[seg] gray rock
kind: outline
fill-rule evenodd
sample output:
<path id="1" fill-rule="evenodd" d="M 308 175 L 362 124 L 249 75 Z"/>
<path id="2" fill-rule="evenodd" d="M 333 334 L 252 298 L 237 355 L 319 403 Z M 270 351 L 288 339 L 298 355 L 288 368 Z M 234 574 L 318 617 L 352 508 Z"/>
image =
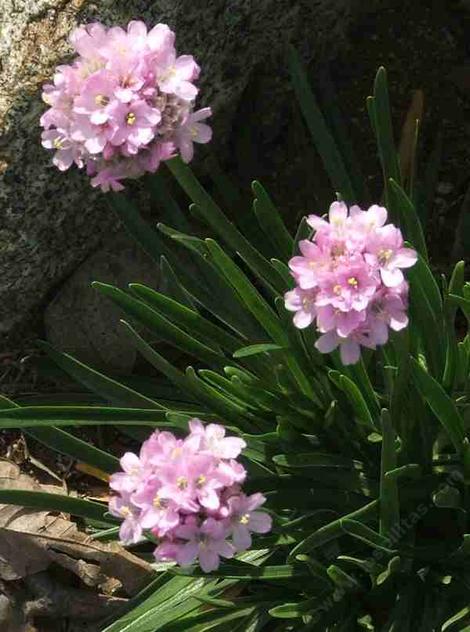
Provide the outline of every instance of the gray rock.
<path id="1" fill-rule="evenodd" d="M 120 234 L 104 248 L 88 258 L 64 284 L 50 304 L 46 308 L 44 318 L 47 338 L 52 345 L 101 370 L 111 370 L 115 373 L 130 374 L 136 358 L 136 352 L 119 323 L 119 319 L 123 317 L 122 311 L 96 290 L 91 288 L 91 283 L 97 280 L 125 289 L 130 282 L 141 283 L 156 289 L 158 282 L 158 270 L 150 258 L 125 234 Z"/>
<path id="2" fill-rule="evenodd" d="M 193 53 L 203 68 L 201 91 L 203 103 L 211 104 L 214 110 L 215 141 L 211 147 L 227 162 L 239 165 L 237 177 L 247 181 L 252 175 L 256 147 L 276 188 L 275 193 L 282 194 L 295 166 L 301 164 L 305 156 L 286 161 L 285 150 L 293 131 L 289 123 L 293 100 L 283 60 L 285 42 L 289 39 L 299 47 L 305 60 L 332 58 L 346 46 L 348 29 L 359 0 L 188 0 L 100 0 L 2 0 L 2 34 L 0 52 L 0 334 L 10 333 L 27 319 L 32 310 L 44 304 L 57 287 L 98 245 L 102 236 L 115 228 L 116 220 L 108 210 L 104 196 L 91 190 L 84 175 L 72 170 L 65 175 L 57 172 L 50 162 L 50 156 L 40 145 L 38 119 L 44 107 L 39 98 L 40 87 L 52 74 L 54 66 L 65 59 L 69 52 L 66 37 L 77 22 L 99 19 L 109 24 L 124 23 L 133 18 L 143 18 L 147 23 L 166 22 L 176 30 L 179 51 Z M 298 192 L 293 191 L 279 199 L 292 207 L 299 202 Z M 301 200 L 307 200 L 313 189 L 308 182 Z"/>

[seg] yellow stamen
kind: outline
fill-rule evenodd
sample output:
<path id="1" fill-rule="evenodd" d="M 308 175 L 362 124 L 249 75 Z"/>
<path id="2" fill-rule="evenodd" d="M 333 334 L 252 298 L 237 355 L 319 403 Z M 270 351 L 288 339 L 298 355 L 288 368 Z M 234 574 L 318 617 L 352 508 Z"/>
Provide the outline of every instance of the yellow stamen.
<path id="1" fill-rule="evenodd" d="M 356 288 L 358 286 L 358 282 L 356 278 L 354 277 L 350 277 L 347 282 L 348 282 L 348 286 L 349 285 Z"/>
<path id="2" fill-rule="evenodd" d="M 109 97 L 102 95 L 99 94 L 95 96 L 95 101 L 96 105 L 105 106 L 109 103 Z"/>
<path id="3" fill-rule="evenodd" d="M 239 522 L 239 523 L 243 525 L 247 525 L 249 522 L 250 518 L 250 514 L 248 513 L 247 513 L 240 517 Z"/>
<path id="4" fill-rule="evenodd" d="M 333 291 L 336 295 L 340 295 L 342 291 L 342 289 L 341 285 L 338 284 L 333 287 Z"/>
<path id="5" fill-rule="evenodd" d="M 130 507 L 125 506 L 121 507 L 120 512 L 123 517 L 128 517 L 131 513 L 131 512 L 129 508 Z"/>
<path id="6" fill-rule="evenodd" d="M 54 148 L 59 149 L 61 149 L 63 146 L 63 139 L 59 138 L 55 138 L 57 139 L 54 139 L 53 144 Z"/>
<path id="7" fill-rule="evenodd" d="M 390 260 L 394 252 L 390 249 L 381 249 L 378 253 L 378 257 L 380 264 L 384 265 L 385 264 Z"/>
<path id="8" fill-rule="evenodd" d="M 134 125 L 136 122 L 136 115 L 133 113 L 131 112 L 127 114 L 126 121 L 129 126 L 130 125 Z"/>
<path id="9" fill-rule="evenodd" d="M 184 477 L 178 477 L 176 482 L 177 486 L 180 490 L 183 490 L 187 488 L 188 484 L 188 480 Z"/>
<path id="10" fill-rule="evenodd" d="M 162 498 L 157 494 L 154 499 L 153 502 L 153 506 L 158 509 L 165 509 L 168 505 L 168 500 L 163 498 Z"/>
<path id="11" fill-rule="evenodd" d="M 207 479 L 206 479 L 205 475 L 201 474 L 202 475 L 199 475 L 196 481 L 196 485 L 199 487 L 201 487 L 205 483 Z"/>

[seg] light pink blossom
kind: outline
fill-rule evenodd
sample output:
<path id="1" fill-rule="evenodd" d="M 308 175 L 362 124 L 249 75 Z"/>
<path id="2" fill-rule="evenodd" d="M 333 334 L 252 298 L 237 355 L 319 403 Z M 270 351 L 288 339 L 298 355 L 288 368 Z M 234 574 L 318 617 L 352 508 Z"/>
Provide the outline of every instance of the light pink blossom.
<path id="1" fill-rule="evenodd" d="M 120 462 L 122 470 L 110 476 L 110 487 L 114 493 L 109 504 L 109 512 L 123 520 L 120 530 L 120 539 L 127 544 L 139 542 L 149 531 L 160 540 L 155 552 L 156 559 L 173 560 L 182 565 L 188 565 L 198 560 L 203 570 L 209 572 L 217 568 L 221 557 L 230 558 L 238 550 L 244 550 L 250 533 L 265 533 L 271 529 L 271 517 L 257 510 L 265 500 L 262 494 L 244 495 L 241 486 L 246 476 L 246 470 L 237 459 L 246 445 L 245 441 L 237 437 L 226 436 L 225 428 L 219 424 L 204 425 L 198 418 L 189 421 L 189 434 L 182 439 L 167 431 L 154 431 L 142 445 L 138 455 L 131 452 L 125 453 Z"/>
<path id="2" fill-rule="evenodd" d="M 387 343 L 390 329 L 399 331 L 408 325 L 407 306 L 408 286 L 401 271 L 415 264 L 418 256 L 413 249 L 404 247 L 401 231 L 392 224 L 386 224 L 388 210 L 375 204 L 365 211 L 356 205 L 348 209 L 343 202 L 333 202 L 326 218 L 311 214 L 306 221 L 315 231 L 312 239 L 300 241 L 300 254 L 289 260 L 289 267 L 296 283 L 296 288 L 285 293 L 285 308 L 293 313 L 294 325 L 300 329 L 315 325 L 320 335 L 315 346 L 321 353 L 329 353 L 338 348 L 343 364 L 352 364 L 360 360 L 360 347 L 374 348 Z"/>
<path id="3" fill-rule="evenodd" d="M 270 515 L 262 511 L 257 511 L 258 508 L 265 503 L 266 499 L 261 493 L 256 493 L 249 496 L 242 494 L 233 496 L 228 499 L 229 515 L 230 515 L 229 524 L 233 539 L 233 545 L 237 551 L 244 551 L 251 547 L 252 541 L 251 533 L 266 533 L 270 531 L 272 527 L 272 520 Z"/>
<path id="4" fill-rule="evenodd" d="M 180 151 L 183 161 L 187 163 L 192 160 L 194 153 L 193 143 L 200 143 L 204 144 L 210 142 L 212 135 L 212 130 L 207 124 L 199 122 L 211 116 L 212 113 L 210 108 L 204 108 L 196 112 L 189 114 L 184 124 L 178 130 L 175 135 L 175 142 Z"/>
<path id="5" fill-rule="evenodd" d="M 79 27 L 71 34 L 70 41 L 77 54 L 72 63 L 57 67 L 52 83 L 44 85 L 42 97 L 49 109 L 41 116 L 40 123 L 45 131 L 42 140 L 43 147 L 55 151 L 53 162 L 63 172 L 74 164 L 92 177 L 91 185 L 105 191 L 123 189 L 123 180 L 141 177 L 145 172 L 155 173 L 161 162 L 180 154 L 187 163 L 194 157 L 193 143 L 209 143 L 212 133 L 210 127 L 203 121 L 211 115 L 210 107 L 194 112 L 194 100 L 198 91 L 196 84 L 200 70 L 192 55 L 177 55 L 175 47 L 175 35 L 167 25 L 159 24 L 149 30 L 143 22 L 131 21 L 125 29 L 118 26 L 109 28 L 97 23 Z"/>
<path id="6" fill-rule="evenodd" d="M 176 561 L 183 567 L 192 564 L 197 558 L 201 567 L 204 572 L 210 572 L 217 569 L 220 563 L 220 557 L 229 558 L 233 557 L 236 551 L 235 546 L 226 540 L 228 534 L 226 526 L 222 521 L 218 521 L 213 518 L 208 517 L 199 527 L 196 520 L 191 518 L 184 524 L 175 529 L 175 536 L 186 542 L 180 545 L 176 553 Z"/>

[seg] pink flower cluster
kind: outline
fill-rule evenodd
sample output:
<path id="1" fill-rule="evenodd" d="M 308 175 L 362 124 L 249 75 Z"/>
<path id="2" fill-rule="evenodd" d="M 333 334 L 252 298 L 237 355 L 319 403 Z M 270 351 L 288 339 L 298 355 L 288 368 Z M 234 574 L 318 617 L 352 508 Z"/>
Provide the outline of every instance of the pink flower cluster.
<path id="1" fill-rule="evenodd" d="M 193 143 L 207 143 L 211 138 L 211 128 L 202 121 L 211 115 L 210 107 L 194 112 L 194 103 L 198 90 L 194 83 L 201 70 L 191 55 L 177 56 L 174 45 L 175 35 L 165 24 L 158 24 L 149 31 L 143 22 L 131 21 L 126 30 L 119 27 L 106 28 L 99 23 L 82 26 L 72 32 L 70 41 L 78 55 L 71 65 L 58 66 L 53 83 L 43 86 L 43 99 L 50 107 L 41 118 L 43 147 L 56 151 L 52 162 L 63 172 L 74 163 L 80 168 L 86 167 L 93 187 L 100 186 L 103 191 L 122 189 L 121 179 L 138 177 L 146 172 L 156 172 L 161 161 L 180 153 L 184 161 L 189 162 L 193 156 Z"/>
<path id="2" fill-rule="evenodd" d="M 299 245 L 301 254 L 290 259 L 289 266 L 298 287 L 285 294 L 285 307 L 295 313 L 293 320 L 297 328 L 305 328 L 314 323 L 321 334 L 315 345 L 320 352 L 329 353 L 339 346 L 342 364 L 354 364 L 360 359 L 360 346 L 373 349 L 388 342 L 389 329 L 399 331 L 407 326 L 408 285 L 401 270 L 413 266 L 418 259 L 415 250 L 403 247 L 403 238 L 400 230 L 392 224 L 387 224 L 387 210 L 375 204 L 365 211 L 354 205 L 349 210 L 343 202 L 335 202 L 330 207 L 328 220 L 311 214 L 307 219 L 308 223 L 315 231 L 313 238 L 301 241 Z"/>
<path id="3" fill-rule="evenodd" d="M 122 471 L 111 476 L 110 487 L 116 494 L 110 499 L 109 508 L 113 515 L 124 519 L 120 528 L 120 538 L 125 543 L 137 543 L 142 539 L 145 531 L 149 531 L 160 540 L 154 555 L 161 561 L 173 560 L 183 567 L 198 559 L 203 571 L 209 572 L 219 567 L 220 557 L 231 558 L 236 552 L 247 550 L 251 545 L 251 533 L 265 533 L 271 530 L 271 518 L 267 513 L 257 510 L 266 501 L 262 494 L 245 495 L 240 487 L 246 476 L 245 468 L 236 460 L 246 445 L 242 438 L 226 437 L 224 428 L 217 424 L 203 425 L 199 419 L 192 419 L 189 423 L 190 432 L 185 439 L 178 439 L 172 433 L 155 431 L 142 445 L 139 456 L 128 451 L 121 460 Z"/>

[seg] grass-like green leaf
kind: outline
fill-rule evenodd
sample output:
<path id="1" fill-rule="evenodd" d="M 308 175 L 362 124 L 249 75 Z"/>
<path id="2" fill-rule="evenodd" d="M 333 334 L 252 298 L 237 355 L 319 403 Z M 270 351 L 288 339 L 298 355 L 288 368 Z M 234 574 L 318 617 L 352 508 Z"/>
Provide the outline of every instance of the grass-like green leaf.
<path id="1" fill-rule="evenodd" d="M 88 519 L 104 523 L 115 524 L 116 520 L 107 514 L 108 510 L 107 506 L 91 501 L 53 493 L 40 492 L 21 490 L 0 490 L 0 503 L 17 505 L 45 511 L 54 511 L 68 513 L 74 516 Z"/>
<path id="2" fill-rule="evenodd" d="M 428 261 L 428 254 L 423 229 L 414 205 L 410 198 L 406 194 L 400 185 L 392 178 L 389 180 L 389 194 L 392 200 L 392 204 L 397 211 L 400 226 L 405 237 L 419 253 L 426 262 Z"/>
<path id="3" fill-rule="evenodd" d="M 186 333 L 170 320 L 141 301 L 137 300 L 118 288 L 102 283 L 94 282 L 92 286 L 109 298 L 117 305 L 123 309 L 125 313 L 139 322 L 151 331 L 155 332 L 160 338 L 184 352 L 206 363 L 223 368 L 225 362 L 223 354 L 214 348 L 206 345 L 192 335 Z"/>
<path id="4" fill-rule="evenodd" d="M 311 136 L 335 191 L 340 193 L 343 198 L 349 203 L 357 201 L 355 193 L 345 164 L 318 104 L 310 86 L 298 54 L 293 47 L 289 47 L 288 56 L 288 64 L 294 89 L 303 115 Z"/>
<path id="5" fill-rule="evenodd" d="M 374 85 L 374 98 L 372 104 L 375 115 L 375 131 L 384 178 L 387 206 L 392 213 L 392 219 L 396 220 L 394 210 L 389 202 L 391 202 L 389 193 L 390 185 L 389 183 L 391 178 L 400 185 L 401 183 L 401 176 L 399 162 L 394 140 L 388 90 L 387 79 L 385 68 L 380 67 L 376 75 Z"/>
<path id="6" fill-rule="evenodd" d="M 307 553 L 317 548 L 321 547 L 327 543 L 340 537 L 344 532 L 341 525 L 342 520 L 347 519 L 356 521 L 361 520 L 366 522 L 375 519 L 378 514 L 379 501 L 375 500 L 357 510 L 322 527 L 308 536 L 295 547 L 291 551 L 287 560 L 294 560 L 296 556 L 303 553 Z"/>
<path id="7" fill-rule="evenodd" d="M 397 552 L 392 547 L 390 540 L 371 529 L 359 521 L 348 518 L 340 519 L 341 528 L 344 532 L 364 542 L 373 548 L 377 548 L 387 553 L 392 554 Z"/>
<path id="8" fill-rule="evenodd" d="M 258 181 L 253 181 L 252 186 L 253 193 L 256 197 L 254 201 L 254 210 L 260 225 L 265 234 L 267 239 L 272 242 L 274 251 L 278 254 L 279 258 L 287 261 L 290 257 L 292 251 L 293 243 L 292 237 L 286 228 L 281 216 L 265 189 Z"/>
<path id="9" fill-rule="evenodd" d="M 73 378 L 82 384 L 91 391 L 95 393 L 105 400 L 113 404 L 118 404 L 130 406 L 143 406 L 147 408 L 163 409 L 163 407 L 153 400 L 129 388 L 85 365 L 68 354 L 60 352 L 56 350 L 46 342 L 40 341 L 39 345 L 55 363 Z"/>
<path id="10" fill-rule="evenodd" d="M 386 476 L 389 472 L 395 470 L 397 465 L 396 446 L 396 434 L 391 421 L 390 415 L 388 410 L 384 409 L 381 416 L 382 440 L 381 465 L 380 496 L 380 534 L 389 539 L 393 529 L 399 524 L 399 508 L 398 491 L 396 478 Z"/>
<path id="11" fill-rule="evenodd" d="M 216 344 L 231 353 L 240 346 L 240 339 L 234 336 L 202 316 L 196 311 L 180 303 L 165 295 L 140 284 L 130 284 L 129 288 L 139 299 L 144 301 L 156 311 L 160 313 L 187 332 L 191 331 L 198 335 L 208 348 Z"/>
<path id="12" fill-rule="evenodd" d="M 440 384 L 413 358 L 411 361 L 411 374 L 416 385 L 423 398 L 427 402 L 439 421 L 447 432 L 457 452 L 462 453 L 465 436 L 464 423 L 460 415 L 456 406 Z"/>
<path id="13" fill-rule="evenodd" d="M 278 351 L 284 349 L 280 345 L 269 343 L 261 343 L 259 344 L 255 344 L 239 348 L 233 353 L 233 358 L 243 358 L 264 353 L 268 353 L 274 351 Z"/>
<path id="14" fill-rule="evenodd" d="M 285 290 L 283 280 L 275 269 L 260 253 L 238 230 L 227 218 L 212 198 L 201 185 L 188 166 L 183 163 L 181 159 L 177 157 L 165 162 L 168 167 L 187 194 L 198 207 L 198 212 L 221 239 L 237 252 L 265 285 L 275 293 L 281 293 Z"/>
<path id="15" fill-rule="evenodd" d="M 97 468 L 109 473 L 113 473 L 119 469 L 119 462 L 117 458 L 106 452 L 58 428 L 51 427 L 48 422 L 48 427 L 35 428 L 31 427 L 25 429 L 25 433 L 32 438 L 48 447 L 73 458 L 84 462 Z M 0 409 L 20 409 L 20 407 L 12 401 L 7 398 L 0 395 Z"/>

